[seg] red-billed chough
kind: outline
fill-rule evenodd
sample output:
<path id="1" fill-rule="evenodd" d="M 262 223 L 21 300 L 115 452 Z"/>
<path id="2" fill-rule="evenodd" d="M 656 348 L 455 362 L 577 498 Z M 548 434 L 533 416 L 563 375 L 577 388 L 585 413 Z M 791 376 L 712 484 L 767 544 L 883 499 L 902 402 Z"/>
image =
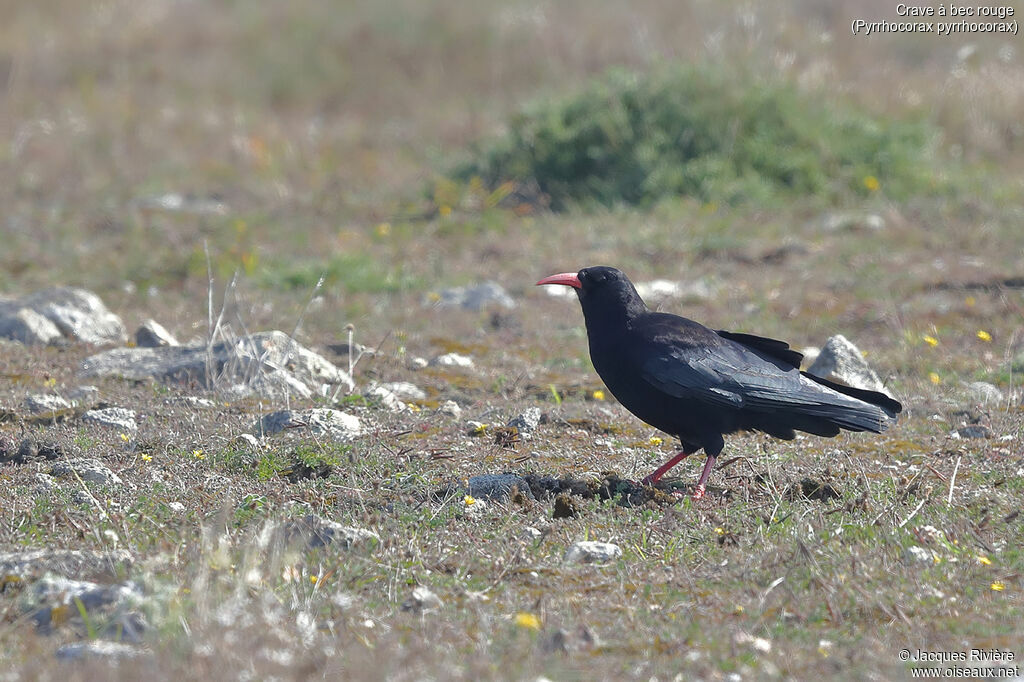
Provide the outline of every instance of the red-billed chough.
<path id="1" fill-rule="evenodd" d="M 697 500 L 704 495 L 706 481 L 724 445 L 723 435 L 741 430 L 758 430 L 782 439 L 794 439 L 796 430 L 829 437 L 839 434 L 840 430 L 883 432 L 902 409 L 901 403 L 882 393 L 848 387 L 799 371 L 802 355 L 781 341 L 746 334 L 711 330 L 691 320 L 671 314 L 650 311 L 628 278 L 616 268 L 601 266 L 545 277 L 537 285 L 556 284 L 574 287 L 583 309 L 593 365 L 612 394 L 633 414 L 653 426 L 680 439 L 682 450 L 642 481 L 652 485 L 681 460 L 703 448 L 707 459 L 693 495 Z"/>

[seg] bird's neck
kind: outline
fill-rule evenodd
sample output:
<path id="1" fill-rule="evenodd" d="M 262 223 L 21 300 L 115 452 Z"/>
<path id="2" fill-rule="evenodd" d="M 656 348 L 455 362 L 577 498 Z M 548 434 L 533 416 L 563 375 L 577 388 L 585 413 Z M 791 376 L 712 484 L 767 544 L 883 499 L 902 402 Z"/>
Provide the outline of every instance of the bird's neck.
<path id="1" fill-rule="evenodd" d="M 614 343 L 618 336 L 626 331 L 636 317 L 649 312 L 648 308 L 637 295 L 624 300 L 608 301 L 582 301 L 585 321 L 589 338 L 592 346 L 595 342 L 599 344 L 606 342 Z"/>

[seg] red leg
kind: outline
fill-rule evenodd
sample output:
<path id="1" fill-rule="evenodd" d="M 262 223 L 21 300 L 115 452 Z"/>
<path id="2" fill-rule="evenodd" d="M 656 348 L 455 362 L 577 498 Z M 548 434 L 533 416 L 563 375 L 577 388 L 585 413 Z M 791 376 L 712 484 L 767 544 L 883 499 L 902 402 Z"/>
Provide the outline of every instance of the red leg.
<path id="1" fill-rule="evenodd" d="M 700 476 L 693 494 L 693 499 L 698 500 L 704 497 L 706 482 L 716 461 L 716 457 L 714 456 L 708 455 L 702 472 Z"/>
<path id="2" fill-rule="evenodd" d="M 673 467 L 691 454 L 682 450 L 641 481 L 642 485 L 651 485 L 659 481 L 662 476 Z"/>

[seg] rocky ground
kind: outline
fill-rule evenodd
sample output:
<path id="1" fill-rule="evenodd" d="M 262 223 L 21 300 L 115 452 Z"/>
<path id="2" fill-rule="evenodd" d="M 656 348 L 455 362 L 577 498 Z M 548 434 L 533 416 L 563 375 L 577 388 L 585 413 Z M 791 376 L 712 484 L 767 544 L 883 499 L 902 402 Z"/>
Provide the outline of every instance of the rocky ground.
<path id="1" fill-rule="evenodd" d="M 995 651 L 1024 656 L 1022 373 L 1024 369 L 1024 245 L 1021 228 L 1024 53 L 1004 34 L 850 36 L 851 19 L 899 21 L 892 4 L 853 2 L 712 3 L 670 0 L 465 2 L 272 0 L 259 3 L 58 0 L 11 5 L 0 31 L 0 679 L 810 679 L 903 679 L 922 662 L 900 659 L 900 651 Z M 685 461 L 656 489 L 635 483 L 673 453 L 673 442 L 622 410 L 592 371 L 579 306 L 564 287 L 533 287 L 540 277 L 600 263 L 622 268 L 651 305 L 718 328 L 784 339 L 805 352 L 808 368 L 890 391 L 906 408 L 889 432 L 779 442 L 754 433 L 731 436 L 700 503 L 687 497 L 701 462 Z M 651 113 L 637 147 L 618 146 L 610 158 L 659 171 L 661 188 L 678 179 L 652 152 L 680 119 L 720 134 L 708 174 L 733 159 L 730 132 L 739 121 L 768 125 L 767 150 L 748 129 L 744 157 L 777 172 L 762 179 L 738 168 L 722 194 L 552 205 L 535 182 L 496 186 L 454 172 L 467 160 L 482 167 L 525 113 L 558 112 L 557 103 L 586 90 L 582 108 L 614 133 L 621 122 L 602 89 L 608 69 L 645 75 L 668 63 L 707 73 L 741 111 L 673 100 L 671 88 L 637 90 L 669 104 Z M 596 153 L 549 116 L 519 130 L 553 133 L 567 148 L 548 150 L 555 161 Z M 857 138 L 895 144 L 874 159 L 835 134 L 835 121 L 856 122 Z M 787 171 L 816 171 L 821 193 L 786 184 Z M 797 152 L 777 140 L 804 140 Z"/>

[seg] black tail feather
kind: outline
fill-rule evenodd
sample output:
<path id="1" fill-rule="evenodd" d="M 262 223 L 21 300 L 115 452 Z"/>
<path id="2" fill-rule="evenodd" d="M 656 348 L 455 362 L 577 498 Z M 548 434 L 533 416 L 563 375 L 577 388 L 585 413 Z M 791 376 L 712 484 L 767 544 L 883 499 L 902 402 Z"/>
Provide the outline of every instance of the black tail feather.
<path id="1" fill-rule="evenodd" d="M 902 403 L 881 392 L 855 388 L 827 380 L 802 370 L 803 376 L 819 384 L 843 394 L 852 397 L 880 408 L 889 419 L 893 419 L 903 410 Z"/>

